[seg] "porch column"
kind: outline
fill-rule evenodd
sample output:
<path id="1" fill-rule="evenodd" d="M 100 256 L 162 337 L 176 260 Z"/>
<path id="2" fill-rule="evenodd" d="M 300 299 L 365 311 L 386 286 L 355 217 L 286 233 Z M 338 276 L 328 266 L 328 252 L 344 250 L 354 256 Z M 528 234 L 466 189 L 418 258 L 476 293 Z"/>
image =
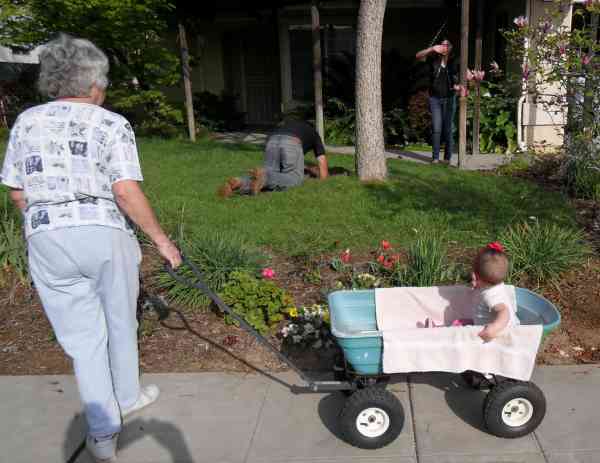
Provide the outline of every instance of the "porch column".
<path id="1" fill-rule="evenodd" d="M 288 24 L 281 18 L 282 10 L 279 10 L 277 17 L 278 21 L 279 41 L 280 65 L 281 102 L 281 112 L 284 113 L 291 108 L 293 96 L 292 95 L 291 65 L 290 46 Z"/>
<path id="2" fill-rule="evenodd" d="M 460 76 L 460 84 L 466 87 L 467 83 L 466 78 L 466 73 L 468 65 L 469 28 L 469 10 L 470 0 L 462 0 L 461 35 Z M 467 97 L 460 95 L 459 129 L 459 143 L 458 166 L 461 169 L 467 149 Z"/>
<path id="3" fill-rule="evenodd" d="M 318 6 L 318 2 L 313 1 L 311 7 L 312 29 L 313 53 L 313 66 L 314 86 L 316 129 L 324 143 L 324 136 L 323 98 L 322 84 L 323 86 L 322 71 L 321 44 L 320 37 L 320 23 Z"/>
<path id="4" fill-rule="evenodd" d="M 475 58 L 474 69 L 478 70 L 482 70 L 482 35 L 485 0 L 479 0 L 476 5 L 477 13 L 475 51 Z M 480 117 L 481 92 L 479 82 L 476 87 L 476 93 L 475 106 L 473 114 L 473 140 L 472 155 L 478 155 L 479 153 Z"/>

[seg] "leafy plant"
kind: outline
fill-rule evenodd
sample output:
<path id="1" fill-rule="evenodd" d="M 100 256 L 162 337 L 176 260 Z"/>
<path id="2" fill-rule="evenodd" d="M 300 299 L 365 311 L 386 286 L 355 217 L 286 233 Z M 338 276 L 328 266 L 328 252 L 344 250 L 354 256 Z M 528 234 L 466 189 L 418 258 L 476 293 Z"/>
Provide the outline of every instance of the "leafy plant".
<path id="1" fill-rule="evenodd" d="M 6 198 L 4 207 L 1 213 L 0 230 L 0 267 L 3 273 L 3 280 L 10 272 L 16 277 L 17 281 L 23 283 L 27 281 L 28 277 L 28 267 L 26 253 L 26 245 L 24 237 L 20 218 L 9 209 Z"/>
<path id="2" fill-rule="evenodd" d="M 220 96 L 207 91 L 194 93 L 194 109 L 196 121 L 202 126 L 206 127 L 208 130 L 213 131 L 238 130 L 242 128 L 243 124 L 244 113 L 238 111 L 236 107 L 236 96 L 223 93 Z"/>
<path id="3" fill-rule="evenodd" d="M 479 140 L 481 153 L 494 153 L 515 152 L 517 148 L 516 110 L 518 98 L 514 95 L 518 92 L 509 78 L 499 82 L 487 81 L 480 82 L 480 133 Z M 472 119 L 474 108 L 475 92 L 471 92 L 469 96 L 468 136 L 467 140 L 472 140 Z"/>
<path id="4" fill-rule="evenodd" d="M 409 100 L 407 112 L 408 112 L 408 122 L 415 142 L 423 142 L 430 139 L 431 127 L 431 117 L 430 113 L 428 92 L 426 90 L 422 90 L 412 95 Z"/>
<path id="5" fill-rule="evenodd" d="M 293 300 L 290 295 L 276 285 L 272 280 L 260 280 L 246 272 L 240 271 L 235 271 L 230 274 L 229 280 L 223 287 L 220 293 L 225 303 L 229 305 L 235 313 L 242 317 L 261 334 L 266 334 L 270 329 L 284 318 L 283 311 L 293 305 Z M 225 321 L 231 324 L 235 324 L 235 320 L 226 314 Z"/>
<path id="6" fill-rule="evenodd" d="M 565 184 L 570 194 L 580 198 L 589 199 L 600 201 L 600 141 L 591 140 L 583 135 L 573 137 L 568 147 L 568 153 L 563 167 Z"/>
<path id="7" fill-rule="evenodd" d="M 406 145 L 411 137 L 411 132 L 406 111 L 399 107 L 395 107 L 385 112 L 383 116 L 384 137 L 387 144 L 394 145 L 398 145 L 402 146 Z"/>
<path id="8" fill-rule="evenodd" d="M 328 144 L 337 145 L 355 145 L 355 124 L 356 120 L 355 109 L 345 103 L 341 100 L 336 98 L 329 98 L 327 102 L 325 110 L 326 117 L 324 122 L 325 138 Z"/>
<path id="9" fill-rule="evenodd" d="M 407 248 L 408 262 L 404 265 L 397 265 L 392 275 L 392 283 L 397 286 L 414 286 L 418 287 L 433 286 L 455 278 L 455 273 L 453 267 L 446 262 L 446 254 L 447 250 L 446 243 L 447 240 L 445 234 L 435 229 L 420 231 L 419 237 Z"/>
<path id="10" fill-rule="evenodd" d="M 242 241 L 236 238 L 216 233 L 203 234 L 199 233 L 180 238 L 179 242 L 187 258 L 196 265 L 203 274 L 205 283 L 215 292 L 220 291 L 229 280 L 231 273 L 237 271 L 243 271 L 251 273 L 257 273 L 264 258 L 261 254 L 250 248 Z M 164 290 L 169 301 L 191 308 L 199 308 L 206 307 L 209 301 L 198 289 L 191 288 L 176 281 L 165 271 L 160 271 L 157 276 L 154 283 L 155 288 Z M 177 272 L 184 277 L 192 281 L 196 280 L 191 269 L 184 266 Z"/>
<path id="11" fill-rule="evenodd" d="M 167 102 L 166 96 L 160 91 L 156 90 L 150 90 L 134 92 L 124 89 L 119 89 L 112 92 L 110 95 L 113 107 L 122 112 L 132 123 L 138 135 L 151 136 L 156 136 L 166 138 L 170 138 L 182 133 L 183 125 L 183 115 L 181 110 L 175 108 Z"/>
<path id="12" fill-rule="evenodd" d="M 556 281 L 561 274 L 582 261 L 588 252 L 582 232 L 578 230 L 561 227 L 555 224 L 542 224 L 536 219 L 509 227 L 499 238 L 505 247 L 510 259 L 510 268 L 509 281 L 518 282 L 526 278 L 537 285 L 549 281 Z"/>

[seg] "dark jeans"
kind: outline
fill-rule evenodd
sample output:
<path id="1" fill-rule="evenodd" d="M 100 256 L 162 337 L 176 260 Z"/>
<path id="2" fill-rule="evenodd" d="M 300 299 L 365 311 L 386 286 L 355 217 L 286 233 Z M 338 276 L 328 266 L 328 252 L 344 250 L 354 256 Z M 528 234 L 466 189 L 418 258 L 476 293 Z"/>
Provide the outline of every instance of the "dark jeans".
<path id="1" fill-rule="evenodd" d="M 432 118 L 432 130 L 433 160 L 439 159 L 441 143 L 443 139 L 445 143 L 444 159 L 449 161 L 451 159 L 453 150 L 453 124 L 455 105 L 455 95 L 445 98 L 441 98 L 430 96 L 430 107 Z"/>

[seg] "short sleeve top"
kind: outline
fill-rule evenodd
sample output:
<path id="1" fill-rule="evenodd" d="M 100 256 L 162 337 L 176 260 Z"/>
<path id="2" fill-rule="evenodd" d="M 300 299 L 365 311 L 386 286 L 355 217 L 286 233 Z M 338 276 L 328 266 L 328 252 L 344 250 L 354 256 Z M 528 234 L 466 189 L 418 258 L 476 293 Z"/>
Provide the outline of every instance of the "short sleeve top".
<path id="1" fill-rule="evenodd" d="M 89 225 L 103 225 L 131 232 L 131 228 L 116 203 L 111 188 L 114 183 L 123 180 L 143 181 L 135 138 L 131 125 L 124 117 L 96 105 L 76 102 L 56 101 L 28 109 L 20 115 L 11 130 L 1 175 L 1 182 L 11 188 L 23 190 L 27 208 L 24 212 L 26 238 L 37 232 L 59 228 Z"/>

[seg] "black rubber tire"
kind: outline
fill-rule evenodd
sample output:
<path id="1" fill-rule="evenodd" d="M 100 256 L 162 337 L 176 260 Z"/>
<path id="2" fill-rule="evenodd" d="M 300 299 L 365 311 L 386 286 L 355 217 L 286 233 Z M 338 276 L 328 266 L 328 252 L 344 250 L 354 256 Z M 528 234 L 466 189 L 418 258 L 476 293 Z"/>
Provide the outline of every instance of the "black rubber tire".
<path id="1" fill-rule="evenodd" d="M 350 444 L 356 447 L 364 449 L 376 449 L 384 447 L 396 439 L 401 432 L 404 424 L 405 417 L 402 405 L 398 399 L 390 392 L 382 388 L 376 387 L 369 387 L 357 391 L 348 398 L 340 415 L 340 429 L 345 440 Z M 381 409 L 388 415 L 390 422 L 388 429 L 380 436 L 374 437 L 369 437 L 361 434 L 357 428 L 356 423 L 357 418 L 363 410 L 373 407 Z"/>
<path id="2" fill-rule="evenodd" d="M 504 381 L 493 388 L 486 397 L 484 404 L 484 421 L 486 426 L 490 433 L 496 436 L 506 438 L 516 438 L 524 436 L 534 431 L 542 421 L 546 412 L 546 400 L 542 391 L 533 382 L 513 381 Z M 502 418 L 503 409 L 508 402 L 517 398 L 527 399 L 533 407 L 533 413 L 529 421 L 520 426 L 511 426 L 505 423 Z"/>

